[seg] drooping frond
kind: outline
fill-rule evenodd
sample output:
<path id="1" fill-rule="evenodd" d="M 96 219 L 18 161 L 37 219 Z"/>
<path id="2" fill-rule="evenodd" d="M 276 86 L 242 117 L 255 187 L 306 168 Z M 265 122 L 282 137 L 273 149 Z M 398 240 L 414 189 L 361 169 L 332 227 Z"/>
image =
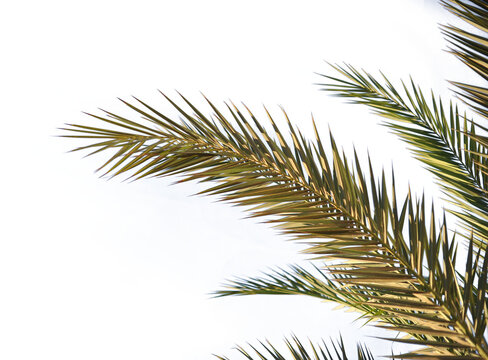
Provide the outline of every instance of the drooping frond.
<path id="1" fill-rule="evenodd" d="M 432 94 L 429 103 L 420 88 L 411 81 L 410 88 L 403 84 L 404 99 L 385 76 L 383 85 L 367 72 L 361 72 L 350 66 L 345 67 L 333 66 L 345 78 L 339 78 L 323 75 L 333 82 L 324 85 L 323 90 L 331 92 L 336 95 L 350 99 L 354 103 L 363 104 L 372 108 L 374 112 L 385 118 L 384 124 L 407 143 L 414 154 L 439 179 L 444 193 L 448 194 L 451 201 L 463 211 L 450 210 L 463 220 L 469 230 L 474 229 L 476 237 L 475 244 L 485 249 L 488 243 L 488 148 L 482 137 L 476 134 L 475 125 L 459 113 L 452 103 L 446 106 Z"/>
<path id="2" fill-rule="evenodd" d="M 450 45 L 450 51 L 467 66 L 478 74 L 483 80 L 488 81 L 488 5 L 486 1 L 482 0 L 444 0 L 440 2 L 452 13 L 472 26 L 472 31 L 467 31 L 455 26 L 450 25 L 442 26 L 443 31 Z M 485 86 L 479 86 L 462 82 L 452 82 L 461 90 L 457 93 L 476 111 L 488 119 L 488 88 Z"/>
<path id="3" fill-rule="evenodd" d="M 332 341 L 329 346 L 324 342 L 318 345 L 311 342 L 305 344 L 295 336 L 292 336 L 291 339 L 285 339 L 285 344 L 287 348 L 287 353 L 280 351 L 268 341 L 264 342 L 260 342 L 260 348 L 249 344 L 247 348 L 240 346 L 236 348 L 244 358 L 250 360 L 340 360 L 348 360 L 351 358 L 347 353 L 342 337 L 336 342 Z M 358 343 L 357 346 L 357 352 L 355 358 L 358 360 L 374 360 L 372 353 L 367 347 Z M 220 360 L 230 360 L 226 357 L 216 356 Z"/>
<path id="4" fill-rule="evenodd" d="M 407 339 L 393 339 L 423 346 L 408 356 L 440 359 L 464 356 L 471 358 L 488 357 L 488 346 L 483 336 L 486 326 L 485 289 L 481 280 L 476 291 L 464 285 L 469 283 L 465 276 L 458 275 L 455 270 L 456 247 L 449 241 L 445 222 L 438 231 L 433 213 L 429 222 L 425 214 L 425 203 L 408 197 L 402 202 L 396 201 L 394 183 L 390 192 L 384 175 L 378 183 L 371 169 L 368 178 L 356 159 L 354 168 L 350 167 L 346 157 L 340 153 L 331 136 L 332 156 L 327 156 L 320 136 L 316 133 L 316 140 L 312 145 L 288 122 L 292 142 L 288 142 L 270 115 L 268 120 L 274 131 L 269 133 L 249 110 L 247 117 L 235 106 L 227 106 L 231 121 L 211 103 L 213 117 L 207 117 L 183 97 L 191 112 L 187 112 L 168 99 L 181 116 L 181 121 L 176 121 L 139 100 L 141 107 L 125 103 L 143 117 L 144 121 L 134 121 L 109 112 L 102 116 L 92 116 L 106 124 L 106 128 L 83 125 L 68 125 L 66 136 L 90 140 L 90 144 L 79 148 L 93 151 L 114 150 L 114 155 L 102 166 L 108 174 L 117 175 L 128 172 L 134 179 L 153 176 L 181 175 L 183 180 L 211 181 L 214 185 L 201 192 L 220 196 L 222 200 L 246 206 L 253 216 L 265 216 L 285 233 L 308 244 L 307 252 L 329 264 L 329 270 L 341 291 L 349 295 L 349 306 L 356 308 L 360 305 L 369 307 L 364 316 L 391 330 L 403 332 L 411 336 Z M 470 268 L 474 280 L 483 277 Z"/>

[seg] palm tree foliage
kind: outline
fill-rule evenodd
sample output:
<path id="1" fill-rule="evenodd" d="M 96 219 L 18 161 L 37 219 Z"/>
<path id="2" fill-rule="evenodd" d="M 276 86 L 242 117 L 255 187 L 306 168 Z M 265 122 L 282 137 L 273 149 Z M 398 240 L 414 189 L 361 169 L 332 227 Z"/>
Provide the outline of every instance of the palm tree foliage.
<path id="1" fill-rule="evenodd" d="M 439 180 L 443 190 L 460 211 L 452 210 L 455 215 L 464 221 L 468 230 L 473 230 L 477 237 L 474 241 L 478 247 L 486 248 L 488 241 L 488 200 L 486 196 L 488 189 L 488 149 L 486 141 L 476 133 L 476 124 L 464 115 L 460 114 L 458 108 L 451 103 L 446 107 L 440 98 L 431 93 L 429 102 L 422 90 L 411 80 L 409 86 L 402 82 L 403 97 L 387 78 L 383 76 L 384 85 L 368 73 L 348 66 L 333 66 L 344 78 L 340 78 L 324 75 L 330 82 L 322 85 L 324 90 L 352 100 L 352 102 L 369 106 L 378 114 L 386 118 L 385 125 L 409 144 L 416 158 L 423 162 L 430 171 L 434 173 Z"/>
<path id="2" fill-rule="evenodd" d="M 468 31 L 452 25 L 446 25 L 442 27 L 444 33 L 450 44 L 450 48 L 452 53 L 485 81 L 488 80 L 488 5 L 486 1 L 482 0 L 458 1 L 460 0 L 444 0 L 440 2 L 452 13 L 469 24 L 472 30 Z M 474 110 L 486 118 L 488 117 L 488 89 L 483 86 L 475 85 L 457 81 L 453 81 L 459 90 L 458 93 Z"/>
<path id="3" fill-rule="evenodd" d="M 330 346 L 324 343 L 321 345 L 314 345 L 311 341 L 308 347 L 296 337 L 294 336 L 290 339 L 285 339 L 286 346 L 290 355 L 293 360 L 349 360 L 342 338 L 337 343 L 331 342 Z M 269 342 L 264 343 L 260 342 L 261 349 L 249 344 L 250 351 L 242 347 L 238 347 L 239 352 L 248 360 L 262 359 L 283 360 L 287 359 L 283 353 L 278 350 Z M 375 360 L 368 348 L 359 344 L 357 346 L 357 360 Z M 229 358 L 217 356 L 221 360 L 227 360 Z"/>
<path id="4" fill-rule="evenodd" d="M 216 196 L 223 201 L 242 206 L 254 217 L 261 217 L 287 235 L 303 243 L 317 265 L 313 272 L 298 266 L 277 270 L 257 278 L 235 279 L 216 292 L 216 296 L 267 294 L 306 295 L 334 302 L 359 312 L 362 319 L 379 327 L 402 333 L 404 337 L 390 336 L 387 340 L 417 345 L 416 349 L 397 357 L 415 359 L 488 359 L 487 326 L 487 280 L 488 210 L 486 193 L 488 189 L 488 138 L 483 135 L 484 128 L 465 116 L 451 103 L 447 107 L 433 94 L 429 103 L 416 83 L 403 87 L 405 100 L 386 77 L 382 83 L 369 74 L 352 68 L 335 66 L 343 78 L 327 76 L 333 82 L 324 86 L 327 90 L 369 106 L 387 119 L 386 124 L 412 147 L 415 155 L 436 175 L 454 207 L 451 211 L 462 220 L 468 248 L 467 258 L 457 261 L 457 242 L 444 217 L 440 223 L 433 207 L 429 210 L 423 197 L 398 196 L 393 172 L 389 181 L 384 173 L 379 176 L 372 171 L 371 160 L 364 169 L 355 152 L 351 160 L 338 148 L 332 135 L 325 142 L 315 127 L 315 139 L 311 141 L 305 138 L 282 111 L 288 127 L 285 133 L 267 110 L 267 120 L 258 120 L 248 107 L 226 103 L 222 109 L 207 99 L 209 115 L 182 96 L 179 102 L 163 95 L 178 114 L 175 118 L 136 98 L 133 102 L 123 101 L 137 116 L 137 120 L 106 111 L 90 116 L 103 125 L 67 124 L 64 136 L 81 139 L 88 142 L 75 150 L 91 153 L 113 152 L 98 170 L 111 177 L 125 174 L 130 179 L 178 175 L 180 182 L 194 180 L 210 183 L 201 193 Z M 486 76 L 486 44 L 480 37 L 452 26 L 443 28 L 451 42 L 453 53 L 482 76 Z M 347 359 L 342 342 L 331 346 L 304 346 L 296 337 L 285 341 L 292 359 Z M 485 31 L 487 4 L 483 1 L 444 1 L 444 7 Z M 486 110 L 486 89 L 456 83 L 465 99 L 481 114 Z M 261 348 L 237 348 L 246 359 L 286 359 L 271 343 L 261 343 Z M 372 359 L 369 349 L 358 347 L 358 358 Z"/>

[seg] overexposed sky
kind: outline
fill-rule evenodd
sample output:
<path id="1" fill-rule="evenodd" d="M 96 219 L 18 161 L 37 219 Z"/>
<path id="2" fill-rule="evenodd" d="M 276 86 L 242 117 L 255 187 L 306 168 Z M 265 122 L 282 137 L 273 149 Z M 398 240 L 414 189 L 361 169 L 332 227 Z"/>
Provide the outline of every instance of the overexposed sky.
<path id="1" fill-rule="evenodd" d="M 170 106 L 162 101 L 157 89 L 172 95 L 176 89 L 203 106 L 200 90 L 218 105 L 226 100 L 243 101 L 263 119 L 262 103 L 278 118 L 280 104 L 307 135 L 311 133 L 311 112 L 325 137 L 329 127 L 348 152 L 354 142 L 363 160 L 368 148 L 378 169 L 395 164 L 398 186 L 404 192 L 409 182 L 415 191 L 440 195 L 429 176 L 405 151 L 404 145 L 380 126 L 366 108 L 352 106 L 318 91 L 319 73 L 332 73 L 324 61 L 349 63 L 372 72 L 381 69 L 395 81 L 412 75 L 425 88 L 450 96 L 445 79 L 466 78 L 468 72 L 448 53 L 437 24 L 454 20 L 434 0 L 250 1 L 112 1 L 104 0 L 76 2 L 47 0 L 6 2 L 0 13 L 0 116 L 3 125 L 0 224 L 0 359 L 212 359 L 212 353 L 238 357 L 232 346 L 267 338 L 276 343 L 291 333 L 316 340 L 342 335 L 352 345 L 358 340 L 372 344 L 375 355 L 390 354 L 391 344 L 365 337 L 377 332 L 353 322 L 357 315 L 332 310 L 334 305 L 307 298 L 266 296 L 211 299 L 209 294 L 232 276 L 255 276 L 271 267 L 304 262 L 306 258 L 297 254 L 301 247 L 284 240 L 267 226 L 245 218 L 241 210 L 205 197 L 189 197 L 203 187 L 196 184 L 169 186 L 175 179 L 146 180 L 133 183 L 100 179 L 93 173 L 102 158 L 81 159 L 81 154 L 66 154 L 75 143 L 54 137 L 65 122 L 87 122 L 81 111 L 96 112 L 98 107 L 128 113 L 115 99 L 135 95 L 169 112 Z"/>

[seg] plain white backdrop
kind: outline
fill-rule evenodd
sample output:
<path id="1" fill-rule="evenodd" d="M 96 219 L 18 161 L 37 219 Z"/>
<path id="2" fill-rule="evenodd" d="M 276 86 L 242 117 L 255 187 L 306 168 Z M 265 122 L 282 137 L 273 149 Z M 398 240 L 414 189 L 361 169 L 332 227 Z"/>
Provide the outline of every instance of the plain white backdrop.
<path id="1" fill-rule="evenodd" d="M 409 182 L 416 193 L 440 194 L 429 175 L 407 153 L 403 144 L 386 130 L 366 108 L 350 105 L 317 90 L 318 73 L 334 73 L 324 62 L 347 62 L 375 73 L 379 68 L 395 80 L 411 75 L 424 87 L 450 97 L 446 79 L 465 78 L 470 75 L 446 50 L 437 24 L 455 20 L 433 0 L 252 1 L 113 1 L 103 0 L 78 2 L 49 0 L 5 2 L 0 13 L 0 117 L 2 121 L 0 211 L 0 359 L 212 359 L 212 353 L 237 356 L 233 346 L 267 338 L 278 344 L 283 337 L 293 333 L 304 339 L 336 338 L 341 332 L 352 349 L 357 340 L 371 344 L 376 355 L 391 354 L 391 343 L 366 337 L 379 332 L 354 320 L 358 315 L 332 310 L 334 305 L 307 298 L 266 296 L 212 299 L 209 294 L 233 276 L 255 276 L 271 267 L 304 262 L 306 258 L 298 254 L 300 247 L 279 237 L 275 231 L 257 221 L 243 220 L 244 212 L 209 198 L 188 196 L 202 188 L 196 184 L 169 186 L 174 179 L 145 180 L 131 184 L 100 179 L 93 172 L 103 158 L 81 159 L 81 154 L 66 154 L 75 142 L 55 137 L 64 123 L 89 121 L 80 111 L 96 112 L 98 107 L 129 114 L 115 98 L 135 95 L 166 111 L 171 111 L 156 90 L 173 95 L 176 89 L 198 104 L 203 104 L 200 90 L 218 104 L 226 100 L 243 101 L 261 116 L 263 103 L 279 118 L 279 105 L 283 105 L 296 125 L 310 135 L 312 112 L 324 137 L 330 127 L 348 153 L 354 143 L 363 159 L 368 148 L 378 169 L 395 164 L 398 186 L 404 192 Z"/>

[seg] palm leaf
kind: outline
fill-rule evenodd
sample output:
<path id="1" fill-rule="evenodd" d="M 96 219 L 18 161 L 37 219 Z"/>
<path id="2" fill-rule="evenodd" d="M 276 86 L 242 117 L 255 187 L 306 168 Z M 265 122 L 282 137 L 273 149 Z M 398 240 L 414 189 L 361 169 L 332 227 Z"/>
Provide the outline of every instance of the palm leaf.
<path id="1" fill-rule="evenodd" d="M 468 231 L 475 230 L 475 244 L 485 249 L 488 244 L 488 178 L 487 174 L 488 164 L 488 143 L 484 137 L 477 135 L 475 124 L 457 111 L 459 110 L 451 103 L 446 106 L 432 94 L 429 104 L 420 88 L 411 80 L 410 86 L 403 84 L 404 99 L 387 78 L 383 76 L 384 85 L 367 72 L 361 72 L 349 65 L 345 67 L 333 66 L 344 78 L 338 78 L 322 75 L 333 82 L 322 85 L 324 90 L 348 99 L 354 103 L 366 105 L 372 108 L 374 112 L 385 118 L 384 124 L 409 145 L 416 158 L 422 162 L 439 180 L 444 193 L 448 195 L 448 200 L 462 211 L 450 210 L 463 221 Z"/>
<path id="2" fill-rule="evenodd" d="M 319 268 L 315 267 L 314 274 L 297 265 L 292 265 L 288 270 L 284 269 L 277 269 L 268 274 L 263 277 L 255 278 L 238 278 L 229 282 L 228 284 L 224 285 L 224 289 L 216 291 L 214 295 L 218 297 L 241 295 L 254 295 L 258 294 L 269 295 L 304 295 L 318 298 L 322 300 L 337 302 L 341 301 L 338 295 L 339 289 L 336 284 L 327 277 Z"/>
<path id="3" fill-rule="evenodd" d="M 228 119 L 216 106 L 209 102 L 214 114 L 207 118 L 191 103 L 182 97 L 191 112 L 186 111 L 172 100 L 167 98 L 181 116 L 181 121 L 175 121 L 139 100 L 141 107 L 125 103 L 145 119 L 137 122 L 108 112 L 95 118 L 108 124 L 105 128 L 74 124 L 67 127 L 67 136 L 92 140 L 90 144 L 77 148 L 93 151 L 114 149 L 115 153 L 102 166 L 106 174 L 117 175 L 128 173 L 132 179 L 180 174 L 182 181 L 195 180 L 214 183 L 202 193 L 220 196 L 221 200 L 244 206 L 254 216 L 265 216 L 284 233 L 308 244 L 307 252 L 333 266 L 329 270 L 338 286 L 349 295 L 349 307 L 371 309 L 364 312 L 365 319 L 377 321 L 379 325 L 409 334 L 409 341 L 422 346 L 414 355 L 435 358 L 448 358 L 455 356 L 488 357 L 488 347 L 482 335 L 486 327 L 485 290 L 483 275 L 473 271 L 473 262 L 468 267 L 469 279 L 456 273 L 456 252 L 452 240 L 448 240 L 445 221 L 438 230 L 433 212 L 429 225 L 423 200 L 415 200 L 409 194 L 404 201 L 397 202 L 394 185 L 387 184 L 384 174 L 378 183 L 371 169 L 368 179 L 356 159 L 353 170 L 330 136 L 332 156 L 327 156 L 321 139 L 316 131 L 316 143 L 310 143 L 288 122 L 290 143 L 269 114 L 269 123 L 274 131 L 268 132 L 248 109 L 247 117 L 235 106 L 227 104 Z M 473 293 L 475 279 L 479 279 L 477 290 Z"/>
<path id="4" fill-rule="evenodd" d="M 488 5 L 486 1 L 478 0 L 444 0 L 440 2 L 452 13 L 472 26 L 472 31 L 467 31 L 455 26 L 449 25 L 442 26 L 443 32 L 447 39 L 450 45 L 450 51 L 460 60 L 484 80 L 488 80 Z M 488 87 L 453 81 L 452 83 L 460 90 L 457 92 L 474 110 L 483 116 L 488 118 Z"/>
<path id="5" fill-rule="evenodd" d="M 286 269 L 277 269 L 265 274 L 261 277 L 245 278 L 238 278 L 230 281 L 220 290 L 214 292 L 215 297 L 258 295 L 300 295 L 313 297 L 325 301 L 333 302 L 345 307 L 351 308 L 356 310 L 362 314 L 361 319 L 367 314 L 372 319 L 376 318 L 382 311 L 363 303 L 364 298 L 355 294 L 354 291 L 350 291 L 348 287 L 342 288 L 338 285 L 344 276 L 335 275 L 326 273 L 315 266 L 313 273 L 296 264 Z"/>
<path id="6" fill-rule="evenodd" d="M 348 360 L 349 358 L 343 341 L 341 336 L 340 341 L 332 342 L 329 347 L 325 342 L 318 345 L 309 342 L 308 346 L 299 340 L 296 336 L 292 336 L 291 339 L 285 339 L 285 344 L 288 350 L 288 356 L 281 352 L 268 341 L 264 342 L 260 342 L 260 348 L 249 344 L 247 349 L 241 346 L 237 347 L 239 353 L 249 360 L 302 360 Z M 357 360 L 375 360 L 370 351 L 365 345 L 357 344 Z M 218 356 L 216 357 L 221 360 L 228 360 L 230 358 Z"/>

